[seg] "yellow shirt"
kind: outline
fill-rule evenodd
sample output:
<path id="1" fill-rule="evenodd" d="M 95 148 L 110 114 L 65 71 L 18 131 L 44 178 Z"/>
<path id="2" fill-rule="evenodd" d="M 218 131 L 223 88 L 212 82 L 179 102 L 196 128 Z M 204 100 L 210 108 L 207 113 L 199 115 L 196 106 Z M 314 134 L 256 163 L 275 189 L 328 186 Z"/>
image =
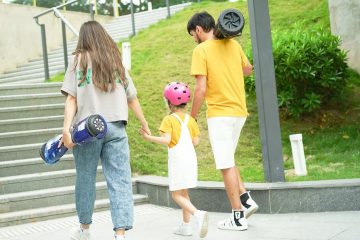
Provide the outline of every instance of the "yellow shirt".
<path id="1" fill-rule="evenodd" d="M 244 80 L 242 67 L 245 67 L 249 62 L 238 42 L 232 39 L 227 39 L 225 40 L 208 40 L 200 44 L 193 50 L 191 70 L 191 75 L 203 75 L 207 77 L 205 98 L 207 105 L 207 117 L 226 116 L 248 116 L 245 95 Z"/>
<path id="2" fill-rule="evenodd" d="M 161 124 L 159 130 L 164 133 L 169 133 L 171 136 L 171 140 L 169 145 L 167 146 L 170 148 L 174 147 L 178 142 L 180 137 L 181 131 L 181 125 L 179 121 L 175 116 L 169 115 L 163 119 Z M 187 126 L 189 130 L 191 138 L 193 139 L 195 137 L 199 136 L 200 132 L 198 125 L 195 120 L 194 118 L 190 117 Z M 177 113 L 177 114 L 183 122 L 185 119 L 185 114 Z"/>

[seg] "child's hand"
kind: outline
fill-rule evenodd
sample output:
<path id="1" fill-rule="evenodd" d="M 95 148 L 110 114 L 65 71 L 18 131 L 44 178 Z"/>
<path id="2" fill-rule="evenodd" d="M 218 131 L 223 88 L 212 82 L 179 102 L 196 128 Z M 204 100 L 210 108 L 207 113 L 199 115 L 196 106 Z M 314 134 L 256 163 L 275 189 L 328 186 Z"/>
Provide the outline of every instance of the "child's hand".
<path id="1" fill-rule="evenodd" d="M 149 134 L 148 133 L 145 129 L 141 128 L 139 131 L 139 134 L 143 136 L 142 137 L 146 140 L 148 140 L 148 137 L 151 135 Z"/>
<path id="2" fill-rule="evenodd" d="M 147 123 L 143 124 L 142 123 L 142 127 L 141 130 L 144 131 L 146 132 L 144 133 L 148 133 L 146 134 L 151 135 L 151 130 L 149 128 Z"/>

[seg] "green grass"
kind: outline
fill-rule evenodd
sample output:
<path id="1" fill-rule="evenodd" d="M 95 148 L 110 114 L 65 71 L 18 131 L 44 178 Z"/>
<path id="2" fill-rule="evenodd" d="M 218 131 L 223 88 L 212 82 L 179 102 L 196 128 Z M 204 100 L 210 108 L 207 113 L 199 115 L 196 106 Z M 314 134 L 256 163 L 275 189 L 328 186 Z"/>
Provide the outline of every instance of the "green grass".
<path id="1" fill-rule="evenodd" d="M 326 109 L 321 109 L 317 115 L 297 121 L 292 120 L 282 121 L 282 128 L 283 150 L 285 157 L 285 169 L 293 169 L 292 159 L 287 157 L 291 155 L 291 147 L 288 139 L 288 135 L 294 133 L 302 133 L 308 168 L 308 176 L 304 177 L 297 177 L 290 173 L 286 179 L 291 181 L 306 180 L 335 179 L 354 178 L 360 178 L 360 129 L 359 125 L 360 113 L 360 105 L 358 100 L 360 96 L 360 75 L 350 69 L 350 76 L 349 81 L 344 98 L 335 103 L 331 103 Z"/>
<path id="2" fill-rule="evenodd" d="M 64 79 L 64 73 L 62 72 L 63 73 L 59 73 L 49 79 L 48 82 L 62 82 Z"/>
<path id="3" fill-rule="evenodd" d="M 174 15 L 170 19 L 161 21 L 130 39 L 132 52 L 132 69 L 131 73 L 138 91 L 138 96 L 145 114 L 153 133 L 157 135 L 157 130 L 163 117 L 168 113 L 162 97 L 162 90 L 166 83 L 173 81 L 181 81 L 189 83 L 193 90 L 194 80 L 189 74 L 192 50 L 196 45 L 187 32 L 186 25 L 189 18 L 196 12 L 206 10 L 216 18 L 223 9 L 230 8 L 239 8 L 243 13 L 247 23 L 249 22 L 246 1 L 233 3 L 225 2 L 212 2 L 204 1 L 199 4 L 194 4 L 182 11 Z M 285 178 L 289 181 L 327 179 L 348 178 L 360 178 L 360 154 L 359 150 L 360 142 L 358 122 L 360 111 L 359 102 L 360 76 L 354 72 L 350 73 L 350 83 L 347 89 L 346 98 L 342 101 L 343 108 L 336 107 L 322 110 L 316 116 L 299 121 L 289 120 L 281 120 L 284 161 L 284 169 L 292 169 L 291 150 L 288 135 L 294 133 L 302 133 L 306 156 L 308 160 L 308 177 L 296 177 L 289 174 Z M 304 21 L 306 28 L 321 25 L 329 30 L 329 21 L 327 0 L 310 1 L 306 0 L 269 0 L 269 6 L 272 31 L 280 31 L 287 28 L 299 20 Z M 256 102 L 255 96 L 247 96 L 248 108 L 250 113 L 241 135 L 236 155 L 236 160 L 245 182 L 263 182 L 264 179 Z M 153 174 L 163 176 L 167 176 L 167 151 L 166 147 L 144 141 L 138 134 L 139 124 L 130 112 L 130 121 L 128 127 L 128 132 L 131 151 L 131 161 L 133 173 L 140 174 Z M 203 106 L 199 120 L 201 135 L 201 142 L 197 149 L 199 165 L 199 180 L 222 180 L 221 176 L 215 167 L 208 138 L 205 114 L 205 106 Z M 251 48 L 249 25 L 246 24 L 243 35 L 239 40 L 244 48 Z M 64 75 L 58 75 L 56 79 L 61 79 Z"/>

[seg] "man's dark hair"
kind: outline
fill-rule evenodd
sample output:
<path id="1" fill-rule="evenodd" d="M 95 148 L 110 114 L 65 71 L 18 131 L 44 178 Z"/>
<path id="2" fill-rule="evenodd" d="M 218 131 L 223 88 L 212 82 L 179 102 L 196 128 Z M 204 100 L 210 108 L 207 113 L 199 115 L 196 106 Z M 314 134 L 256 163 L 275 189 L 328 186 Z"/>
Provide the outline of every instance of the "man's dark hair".
<path id="1" fill-rule="evenodd" d="M 187 30 L 190 35 L 191 35 L 190 32 L 196 29 L 196 26 L 198 26 L 202 27 L 205 32 L 208 32 L 215 28 L 215 21 L 213 17 L 208 13 L 205 11 L 202 12 L 194 14 L 190 20 L 188 21 Z"/>

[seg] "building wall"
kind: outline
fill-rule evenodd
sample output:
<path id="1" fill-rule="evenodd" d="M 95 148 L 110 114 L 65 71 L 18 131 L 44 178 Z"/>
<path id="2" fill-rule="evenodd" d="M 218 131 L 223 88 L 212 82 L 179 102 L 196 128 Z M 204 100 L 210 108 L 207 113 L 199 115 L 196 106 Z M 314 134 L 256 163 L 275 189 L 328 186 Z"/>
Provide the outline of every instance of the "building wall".
<path id="1" fill-rule="evenodd" d="M 24 63 L 33 58 L 40 57 L 42 54 L 42 48 L 40 27 L 32 17 L 46 10 L 46 8 L 35 7 L 24 5 L 0 3 L 0 73 L 14 68 L 18 65 Z M 48 51 L 62 46 L 62 41 L 61 20 L 55 16 L 52 12 L 39 18 L 39 23 L 45 23 L 46 31 L 47 45 Z M 60 11 L 73 26 L 75 29 L 79 30 L 82 23 L 86 21 L 90 20 L 90 14 L 67 11 Z M 107 16 L 95 16 L 95 19 L 101 23 L 109 22 L 112 18 Z M 74 34 L 67 27 L 67 40 L 76 39 Z"/>
<path id="2" fill-rule="evenodd" d="M 331 28 L 331 32 L 335 35 L 340 36 L 342 43 L 342 48 L 348 52 L 348 62 L 350 67 L 356 70 L 360 73 L 360 0 L 329 0 L 330 20 Z"/>

